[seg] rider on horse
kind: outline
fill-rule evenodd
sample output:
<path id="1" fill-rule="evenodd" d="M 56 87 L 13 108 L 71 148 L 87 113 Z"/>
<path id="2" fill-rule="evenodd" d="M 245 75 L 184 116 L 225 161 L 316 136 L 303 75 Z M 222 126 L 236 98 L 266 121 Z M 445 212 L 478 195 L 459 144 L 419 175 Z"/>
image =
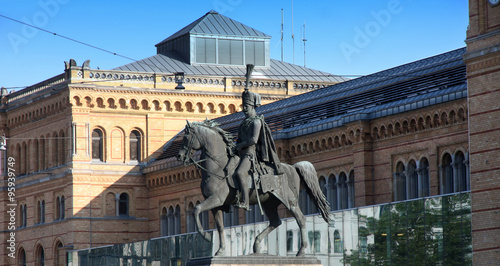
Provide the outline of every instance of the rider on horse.
<path id="1" fill-rule="evenodd" d="M 246 88 L 242 95 L 243 111 L 245 114 L 246 118 L 241 124 L 238 131 L 238 137 L 236 145 L 236 152 L 240 157 L 240 161 L 236 170 L 236 174 L 242 194 L 242 196 L 237 204 L 238 208 L 243 208 L 249 211 L 249 189 L 253 174 L 265 172 L 264 168 L 269 168 L 273 169 L 274 174 L 282 174 L 280 162 L 276 152 L 275 144 L 268 126 L 265 122 L 263 117 L 256 114 L 255 108 L 261 105 L 261 98 L 259 94 L 250 91 Z M 232 172 L 227 174 L 231 176 Z"/>

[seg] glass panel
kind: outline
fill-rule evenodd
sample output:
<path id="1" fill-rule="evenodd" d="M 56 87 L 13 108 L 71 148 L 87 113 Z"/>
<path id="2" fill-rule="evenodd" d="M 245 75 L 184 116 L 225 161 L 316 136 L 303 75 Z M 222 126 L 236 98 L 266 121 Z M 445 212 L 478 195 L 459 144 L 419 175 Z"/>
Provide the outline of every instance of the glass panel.
<path id="1" fill-rule="evenodd" d="M 316 257 L 325 265 L 472 265 L 471 214 L 470 193 L 463 193 L 417 200 L 329 213 L 332 220 L 330 224 L 325 223 L 319 215 L 306 217 L 306 236 L 309 243 L 307 253 Z M 206 241 L 197 233 L 191 233 L 126 244 L 117 245 L 74 252 L 74 256 L 78 253 L 80 265 L 135 265 L 183 265 L 192 258 L 206 257 L 214 254 L 218 246 L 218 237 L 213 238 L 213 243 Z M 261 252 L 265 254 L 285 256 L 295 256 L 301 244 L 299 228 L 295 219 L 284 219 L 283 224 L 263 240 Z M 253 253 L 254 238 L 268 226 L 268 222 L 226 228 L 226 255 L 239 256 Z M 211 235 L 214 231 L 208 231 Z"/>
<path id="2" fill-rule="evenodd" d="M 347 264 L 356 264 L 351 262 L 351 260 L 357 261 L 359 260 L 358 247 L 359 236 L 358 231 L 359 231 L 358 226 L 358 210 L 350 210 L 348 211 L 344 211 L 343 220 L 343 239 L 342 241 L 343 245 L 343 249 L 345 261 L 343 261 Z"/>
<path id="3" fill-rule="evenodd" d="M 218 63 L 221 64 L 230 64 L 230 40 L 220 39 L 218 41 Z"/>
<path id="4" fill-rule="evenodd" d="M 425 245 L 426 241 L 425 209 L 424 201 L 419 200 L 417 201 L 411 201 L 406 203 L 407 211 L 406 215 L 407 215 L 408 250 L 408 265 L 425 265 L 426 259 Z"/>
<path id="5" fill-rule="evenodd" d="M 443 236 L 441 208 L 442 208 L 442 197 L 434 197 L 436 198 L 425 199 L 425 211 L 426 231 L 425 229 L 426 237 L 425 236 L 426 243 L 426 247 L 427 265 L 437 265 L 443 263 Z"/>
<path id="6" fill-rule="evenodd" d="M 235 40 L 231 40 L 230 50 L 231 56 L 231 60 L 230 64 L 233 65 L 243 65 L 243 41 Z"/>
<path id="7" fill-rule="evenodd" d="M 391 230 L 391 211 L 393 207 L 389 204 L 390 205 L 379 206 L 375 208 L 374 213 L 374 231 L 375 237 L 374 250 L 375 260 L 377 265 L 383 265 L 390 264 L 391 254 L 392 231 Z"/>
<path id="8" fill-rule="evenodd" d="M 353 258 L 351 261 L 352 265 L 369 265 L 374 264 L 374 248 L 375 230 L 374 207 L 368 207 L 359 209 L 358 216 L 359 217 L 358 226 L 359 246 L 358 250 L 359 256 L 359 260 L 357 264 L 355 260 L 356 256 L 353 252 Z M 376 207 L 377 210 L 380 207 Z"/>

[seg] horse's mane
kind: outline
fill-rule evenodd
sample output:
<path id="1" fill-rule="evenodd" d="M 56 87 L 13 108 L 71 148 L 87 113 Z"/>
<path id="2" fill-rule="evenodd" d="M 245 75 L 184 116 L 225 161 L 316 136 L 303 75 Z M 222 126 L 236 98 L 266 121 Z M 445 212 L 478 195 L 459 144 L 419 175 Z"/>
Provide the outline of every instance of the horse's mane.
<path id="1" fill-rule="evenodd" d="M 232 148 L 233 150 L 234 144 L 234 136 L 230 133 L 226 131 L 219 127 L 220 124 L 214 121 L 215 120 L 206 119 L 206 120 L 198 122 L 192 122 L 196 125 L 204 127 L 213 130 L 221 136 L 223 140 L 227 147 L 228 153 L 233 156 Z"/>

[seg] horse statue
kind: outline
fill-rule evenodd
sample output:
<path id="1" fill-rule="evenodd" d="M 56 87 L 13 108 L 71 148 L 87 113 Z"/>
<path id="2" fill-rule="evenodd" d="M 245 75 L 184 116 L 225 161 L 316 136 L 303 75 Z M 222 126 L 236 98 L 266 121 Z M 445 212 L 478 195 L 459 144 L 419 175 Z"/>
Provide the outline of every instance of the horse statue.
<path id="1" fill-rule="evenodd" d="M 201 191 L 205 200 L 195 207 L 193 213 L 198 231 L 207 241 L 211 241 L 210 236 L 202 227 L 199 216 L 201 212 L 211 210 L 215 221 L 219 236 L 220 244 L 215 256 L 223 254 L 225 247 L 223 216 L 223 211 L 229 212 L 229 207 L 238 201 L 238 191 L 235 187 L 234 181 L 226 177 L 224 169 L 232 155 L 231 150 L 234 144 L 232 135 L 222 129 L 213 121 L 208 119 L 202 122 L 188 122 L 185 128 L 182 146 L 176 158 L 186 164 L 195 164 L 201 171 Z M 326 222 L 330 222 L 328 203 L 320 188 L 315 167 L 309 162 L 303 161 L 292 165 L 281 163 L 285 173 L 279 176 L 272 176 L 278 183 L 272 191 L 263 192 L 261 187 L 250 189 L 250 205 L 260 204 L 269 220 L 269 226 L 256 237 L 253 249 L 254 253 L 260 253 L 261 242 L 266 236 L 282 223 L 278 213 L 278 207 L 282 204 L 290 211 L 300 227 L 301 243 L 297 256 L 303 256 L 308 245 L 305 227 L 305 218 L 299 206 L 299 191 L 302 180 L 308 192 Z M 198 161 L 194 160 L 192 156 L 196 150 L 202 150 Z M 230 165 L 227 167 L 236 167 L 236 165 Z"/>

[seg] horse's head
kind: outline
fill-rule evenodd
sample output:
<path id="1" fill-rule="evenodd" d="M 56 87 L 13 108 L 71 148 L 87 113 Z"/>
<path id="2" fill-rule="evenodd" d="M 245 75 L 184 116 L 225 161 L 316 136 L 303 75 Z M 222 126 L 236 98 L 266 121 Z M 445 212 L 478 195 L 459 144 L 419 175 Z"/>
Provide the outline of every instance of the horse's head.
<path id="1" fill-rule="evenodd" d="M 184 130 L 184 134 L 182 147 L 181 147 L 177 156 L 177 159 L 185 164 L 188 164 L 191 159 L 191 157 L 195 150 L 198 150 L 202 148 L 199 138 L 197 135 L 198 134 L 197 130 L 197 126 L 192 124 L 188 121 L 187 120 L 187 124 Z"/>

